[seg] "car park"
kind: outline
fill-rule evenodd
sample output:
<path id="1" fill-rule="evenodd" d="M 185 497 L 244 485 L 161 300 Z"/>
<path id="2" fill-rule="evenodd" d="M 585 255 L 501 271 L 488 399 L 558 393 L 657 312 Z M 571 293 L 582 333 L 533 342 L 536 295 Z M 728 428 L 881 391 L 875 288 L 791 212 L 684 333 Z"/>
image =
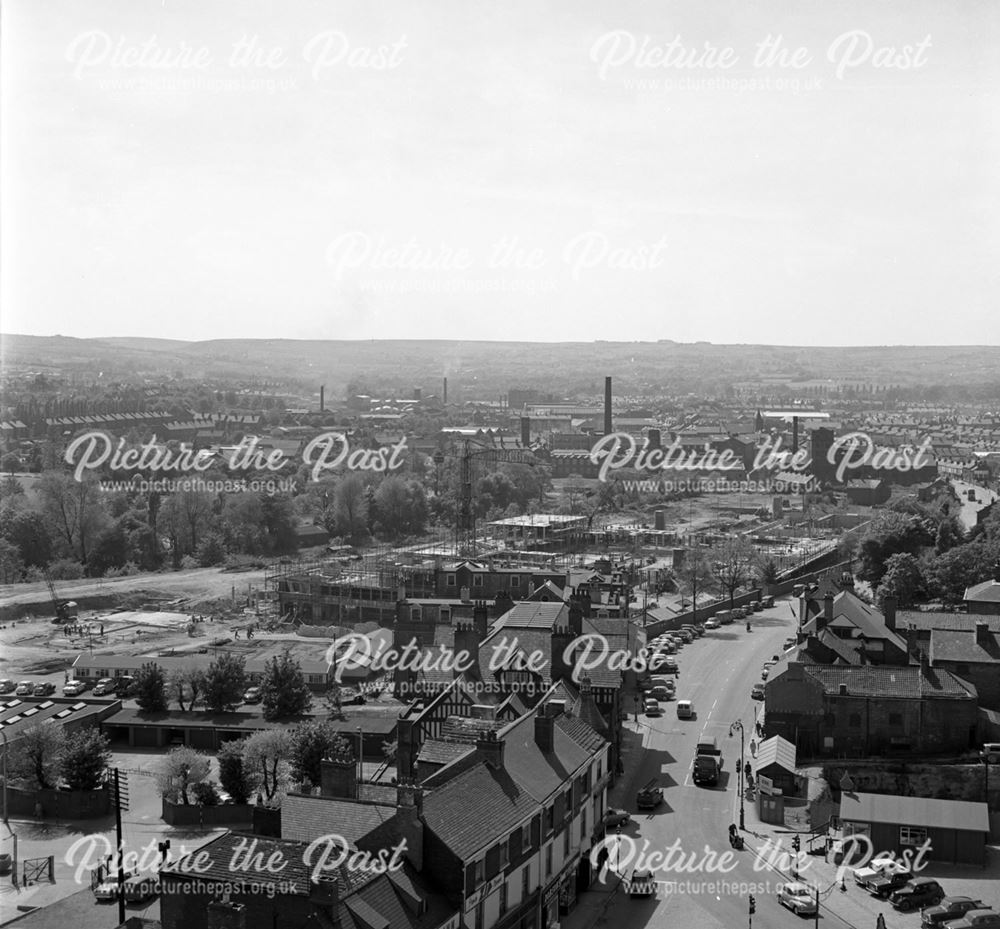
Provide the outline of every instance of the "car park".
<path id="1" fill-rule="evenodd" d="M 636 870 L 633 871 L 627 882 L 628 895 L 631 897 L 647 897 L 655 894 L 656 883 L 650 870 Z"/>
<path id="2" fill-rule="evenodd" d="M 16 689 L 16 685 L 11 679 L 2 679 L 0 682 L 0 694 L 8 694 L 12 692 Z"/>
<path id="3" fill-rule="evenodd" d="M 52 682 L 45 681 L 35 684 L 32 692 L 33 696 L 44 697 L 55 693 L 56 687 Z"/>
<path id="4" fill-rule="evenodd" d="M 765 697 L 765 689 L 763 683 L 757 683 L 752 686 L 751 695 L 752 699 L 757 700 L 763 700 Z"/>
<path id="5" fill-rule="evenodd" d="M 97 681 L 92 694 L 95 696 L 105 696 L 113 694 L 115 690 L 115 680 L 112 678 L 102 678 Z"/>
<path id="6" fill-rule="evenodd" d="M 77 680 L 72 680 L 65 683 L 62 689 L 63 695 L 68 696 L 77 696 L 83 693 L 86 688 L 85 682 Z"/>
<path id="7" fill-rule="evenodd" d="M 780 886 L 777 893 L 778 902 L 799 915 L 811 915 L 816 913 L 817 907 L 815 892 L 812 887 L 802 882 L 790 882 Z"/>
<path id="8" fill-rule="evenodd" d="M 32 695 L 34 688 L 34 682 L 28 681 L 22 681 L 17 684 L 15 692 L 15 696 L 28 696 Z"/>
<path id="9" fill-rule="evenodd" d="M 623 810 L 614 808 L 610 808 L 604 813 L 603 820 L 604 828 L 616 828 L 630 822 L 630 812 Z"/>
<path id="10" fill-rule="evenodd" d="M 971 910 L 990 909 L 980 900 L 965 896 L 945 896 L 938 905 L 926 907 L 921 912 L 921 924 L 924 929 L 930 929 L 961 918 Z"/>
<path id="11" fill-rule="evenodd" d="M 262 702 L 262 691 L 260 687 L 250 687 L 244 692 L 243 699 L 244 703 L 251 704 Z"/>
<path id="12" fill-rule="evenodd" d="M 947 929 L 1000 929 L 1000 913 L 985 908 L 981 909 L 968 911 L 963 917 L 944 923 Z"/>
<path id="13" fill-rule="evenodd" d="M 865 886 L 869 893 L 877 897 L 887 899 L 896 891 L 907 885 L 913 878 L 912 873 L 907 869 L 880 875 L 869 880 Z"/>
<path id="14" fill-rule="evenodd" d="M 939 882 L 932 878 L 915 878 L 903 887 L 891 894 L 889 899 L 893 907 L 902 911 L 908 911 L 938 904 L 946 896 Z"/>

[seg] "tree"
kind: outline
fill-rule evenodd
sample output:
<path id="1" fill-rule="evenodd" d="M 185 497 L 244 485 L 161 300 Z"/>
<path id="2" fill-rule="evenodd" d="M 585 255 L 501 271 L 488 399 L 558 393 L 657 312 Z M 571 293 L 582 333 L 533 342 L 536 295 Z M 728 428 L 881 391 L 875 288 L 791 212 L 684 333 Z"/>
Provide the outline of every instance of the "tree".
<path id="1" fill-rule="evenodd" d="M 969 587 L 993 577 L 996 563 L 1000 557 L 1000 542 L 978 540 L 957 546 L 932 559 L 925 569 L 925 578 L 931 595 L 953 604 L 962 602 L 965 590 Z"/>
<path id="2" fill-rule="evenodd" d="M 166 711 L 168 705 L 166 691 L 166 683 L 163 671 L 155 662 L 147 662 L 140 667 L 136 673 L 135 680 L 136 699 L 140 709 L 144 712 L 153 713 Z"/>
<path id="3" fill-rule="evenodd" d="M 246 684 L 245 657 L 224 652 L 211 662 L 205 677 L 204 686 L 204 702 L 206 707 L 215 712 L 220 712 L 233 709 L 241 703 Z"/>
<path id="4" fill-rule="evenodd" d="M 697 598 L 699 591 L 704 592 L 712 583 L 714 579 L 712 567 L 705 551 L 697 546 L 685 550 L 683 560 L 679 566 L 674 568 L 674 575 L 681 593 L 690 592 L 692 601 L 693 609 L 697 610 Z"/>
<path id="5" fill-rule="evenodd" d="M 881 582 L 888 560 L 892 555 L 901 553 L 918 554 L 922 548 L 932 543 L 933 538 L 924 522 L 915 516 L 892 512 L 887 512 L 877 516 L 860 540 L 859 551 L 860 566 L 858 576 L 876 586 Z"/>
<path id="6" fill-rule="evenodd" d="M 941 521 L 938 527 L 935 540 L 935 553 L 940 555 L 960 544 L 963 538 L 963 531 L 955 517 L 947 517 Z"/>
<path id="7" fill-rule="evenodd" d="M 334 493 L 334 513 L 336 533 L 353 542 L 364 541 L 368 534 L 367 525 L 367 503 L 364 484 L 360 476 L 352 474 L 347 476 L 337 484 Z"/>
<path id="8" fill-rule="evenodd" d="M 743 538 L 732 537 L 713 549 L 710 556 L 715 576 L 721 587 L 728 595 L 731 609 L 734 604 L 734 598 L 736 591 L 750 580 L 757 557 L 752 544 Z"/>
<path id="9" fill-rule="evenodd" d="M 240 804 L 248 803 L 252 790 L 248 780 L 244 763 L 244 742 L 237 740 L 231 740 L 224 743 L 218 754 L 219 772 L 219 780 L 222 787 L 232 798 L 235 803 Z"/>
<path id="10" fill-rule="evenodd" d="M 333 683 L 323 695 L 323 703 L 329 718 L 339 720 L 345 719 L 345 715 L 343 711 L 342 696 L 342 690 L 339 684 Z"/>
<path id="11" fill-rule="evenodd" d="M 183 805 L 190 805 L 189 789 L 195 784 L 205 780 L 210 773 L 210 760 L 206 755 L 186 746 L 178 746 L 170 751 L 165 757 L 161 765 L 158 780 L 161 796 L 175 802 L 178 798 Z"/>
<path id="12" fill-rule="evenodd" d="M 354 755 L 349 742 L 339 733 L 330 721 L 312 721 L 301 723 L 291 730 L 289 756 L 292 777 L 296 782 L 317 785 L 321 784 L 321 761 L 327 759 L 346 761 L 353 760 Z"/>
<path id="13" fill-rule="evenodd" d="M 0 537 L 0 582 L 7 584 L 20 581 L 25 571 L 25 567 L 17 547 L 7 539 Z"/>
<path id="14" fill-rule="evenodd" d="M 196 558 L 200 566 L 208 567 L 218 565 L 225 561 L 226 550 L 221 537 L 216 533 L 212 532 L 204 536 L 198 546 L 196 553 Z"/>
<path id="15" fill-rule="evenodd" d="M 193 665 L 185 668 L 177 669 L 171 673 L 169 680 L 169 688 L 175 699 L 181 712 L 192 711 L 199 697 L 206 687 L 206 673 Z M 185 709 L 185 701 L 189 703 Z"/>
<path id="16" fill-rule="evenodd" d="M 243 755 L 245 772 L 251 790 L 255 790 L 266 800 L 271 801 L 288 778 L 288 765 L 285 759 L 289 752 L 290 740 L 288 731 L 283 729 L 257 731 L 245 741 Z"/>
<path id="17" fill-rule="evenodd" d="M 108 736 L 94 727 L 88 727 L 76 731 L 67 736 L 59 759 L 59 769 L 63 781 L 70 790 L 94 790 L 101 785 L 111 761 L 111 752 Z"/>
<path id="18" fill-rule="evenodd" d="M 65 742 L 65 731 L 57 724 L 42 722 L 26 728 L 17 743 L 17 750 L 12 753 L 8 763 L 9 773 L 12 777 L 28 780 L 34 787 L 41 789 L 50 789 L 55 788 L 59 772 L 60 760 Z"/>
<path id="19" fill-rule="evenodd" d="M 888 558 L 882 580 L 877 590 L 876 599 L 881 610 L 885 600 L 889 596 L 895 597 L 899 605 L 904 607 L 912 605 L 914 601 L 922 592 L 925 586 L 919 563 L 914 555 L 907 553 L 898 553 Z"/>
<path id="20" fill-rule="evenodd" d="M 215 806 L 219 804 L 219 797 L 215 785 L 209 781 L 200 781 L 192 786 L 191 792 L 196 805 L 205 806 Z"/>
<path id="21" fill-rule="evenodd" d="M 86 564 L 92 543 L 108 520 L 99 502 L 100 492 L 96 478 L 91 474 L 84 475 L 82 480 L 76 481 L 71 475 L 53 471 L 44 473 L 38 483 L 38 493 L 41 501 L 43 513 L 55 536 L 63 543 L 66 553 L 71 554 L 82 564 Z"/>
<path id="22" fill-rule="evenodd" d="M 53 559 L 52 540 L 48 526 L 40 513 L 28 510 L 8 512 L 0 522 L 0 534 L 17 547 L 21 559 L 26 567 L 44 567 Z"/>
<path id="23" fill-rule="evenodd" d="M 270 720 L 300 715 L 308 711 L 311 705 L 311 693 L 305 681 L 299 662 L 293 658 L 290 651 L 286 649 L 281 655 L 273 658 L 266 664 L 262 685 L 262 702 L 264 719 Z"/>
<path id="24" fill-rule="evenodd" d="M 375 493 L 374 506 L 379 526 L 384 534 L 391 538 L 397 538 L 401 535 L 418 533 L 423 531 L 427 515 L 426 500 L 422 485 L 416 481 L 406 481 L 399 477 L 391 476 L 383 480 Z M 369 514 L 373 510 L 369 504 Z"/>
<path id="25" fill-rule="evenodd" d="M 773 559 L 768 559 L 758 566 L 757 575 L 761 584 L 766 585 L 771 585 L 776 584 L 779 572 L 778 567 Z"/>

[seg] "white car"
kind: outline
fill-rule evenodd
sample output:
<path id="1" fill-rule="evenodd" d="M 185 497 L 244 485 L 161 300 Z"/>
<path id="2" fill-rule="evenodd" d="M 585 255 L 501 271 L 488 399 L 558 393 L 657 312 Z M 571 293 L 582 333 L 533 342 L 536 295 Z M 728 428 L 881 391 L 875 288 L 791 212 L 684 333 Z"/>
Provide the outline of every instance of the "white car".
<path id="1" fill-rule="evenodd" d="M 883 874 L 888 874 L 898 870 L 902 870 L 906 867 L 891 856 L 874 857 L 867 865 L 853 871 L 854 880 L 859 886 L 863 886 L 870 880 Z"/>
<path id="2" fill-rule="evenodd" d="M 117 880 L 113 881 L 106 881 L 95 886 L 93 890 L 96 899 L 100 901 L 108 901 L 117 899 L 119 890 Z"/>
<path id="3" fill-rule="evenodd" d="M 713 618 L 710 618 L 705 620 L 704 626 L 706 630 L 711 629 L 716 629 L 721 627 L 719 621 Z"/>
<path id="4" fill-rule="evenodd" d="M 64 684 L 62 691 L 65 696 L 76 696 L 84 692 L 86 688 L 85 682 L 76 680 L 71 680 Z"/>
<path id="5" fill-rule="evenodd" d="M 803 882 L 790 882 L 779 887 L 777 894 L 778 902 L 799 915 L 811 915 L 816 913 L 817 905 L 813 888 Z"/>

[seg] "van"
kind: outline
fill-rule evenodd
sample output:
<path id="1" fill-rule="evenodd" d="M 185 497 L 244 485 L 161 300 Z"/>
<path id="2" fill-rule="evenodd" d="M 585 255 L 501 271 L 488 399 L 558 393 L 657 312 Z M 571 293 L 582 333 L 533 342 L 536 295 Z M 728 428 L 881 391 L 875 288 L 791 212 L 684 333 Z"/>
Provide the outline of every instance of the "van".
<path id="1" fill-rule="evenodd" d="M 731 610 L 722 610 L 717 613 L 716 617 L 722 625 L 728 625 L 733 623 L 733 615 Z"/>
<path id="2" fill-rule="evenodd" d="M 677 702 L 676 709 L 677 718 L 682 719 L 688 719 L 692 718 L 694 714 L 692 701 L 688 700 L 682 700 Z"/>
<path id="3" fill-rule="evenodd" d="M 721 754 L 718 745 L 717 739 L 707 732 L 703 732 L 699 738 L 696 749 L 696 755 L 711 755 L 716 756 Z"/>

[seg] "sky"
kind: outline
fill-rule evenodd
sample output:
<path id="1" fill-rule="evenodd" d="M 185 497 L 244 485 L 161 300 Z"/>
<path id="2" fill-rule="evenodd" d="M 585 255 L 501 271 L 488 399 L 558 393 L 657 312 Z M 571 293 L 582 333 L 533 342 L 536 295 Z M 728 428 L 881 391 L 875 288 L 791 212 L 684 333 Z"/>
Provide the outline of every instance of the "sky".
<path id="1" fill-rule="evenodd" d="M 809 345 L 998 344 L 1000 5 L 992 0 L 909 0 L 904 4 L 849 0 L 604 0 L 388 0 L 378 3 L 335 0 L 4 0 L 0 53 L 0 331 L 90 337 L 578 340 L 671 340 Z"/>

